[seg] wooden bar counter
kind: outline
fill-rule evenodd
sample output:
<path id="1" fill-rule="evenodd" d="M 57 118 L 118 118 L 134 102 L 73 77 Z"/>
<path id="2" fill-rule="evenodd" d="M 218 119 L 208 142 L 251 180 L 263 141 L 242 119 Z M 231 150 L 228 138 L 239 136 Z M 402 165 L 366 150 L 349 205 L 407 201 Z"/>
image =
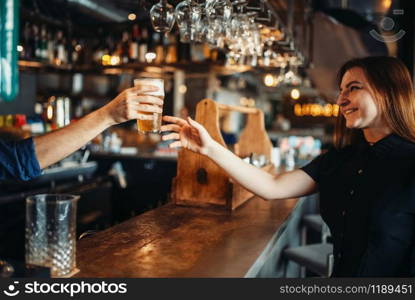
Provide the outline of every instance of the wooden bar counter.
<path id="1" fill-rule="evenodd" d="M 232 212 L 218 209 L 177 206 L 171 203 L 133 218 L 127 221 L 83 239 L 78 242 L 77 253 L 77 264 L 80 271 L 75 277 L 231 277 L 244 277 L 263 252 L 267 245 L 296 206 L 298 199 L 291 199 L 268 202 L 255 197 Z"/>

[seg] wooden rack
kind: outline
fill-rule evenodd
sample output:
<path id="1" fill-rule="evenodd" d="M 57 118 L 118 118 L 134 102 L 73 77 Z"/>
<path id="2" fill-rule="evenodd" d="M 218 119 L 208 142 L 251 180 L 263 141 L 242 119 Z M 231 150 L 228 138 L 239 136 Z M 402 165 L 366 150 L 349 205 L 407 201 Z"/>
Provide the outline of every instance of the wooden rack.
<path id="1" fill-rule="evenodd" d="M 179 205 L 204 206 L 215 206 L 231 210 L 233 210 L 254 196 L 253 194 L 245 189 L 237 183 L 231 181 L 227 173 L 208 158 L 204 156 L 182 148 L 178 156 L 177 174 L 173 182 L 172 200 Z M 267 161 L 271 162 L 271 155 L 272 145 L 264 126 L 264 116 L 262 111 L 258 109 L 220 104 L 210 99 L 204 99 L 197 104 L 196 111 L 196 121 L 202 124 L 207 130 L 213 139 L 225 147 L 225 143 L 220 132 L 219 119 L 219 111 L 235 111 L 247 114 L 247 120 L 246 125 L 241 134 L 238 142 L 235 146 L 235 154 L 241 157 L 248 157 L 253 153 L 266 156 Z M 273 172 L 273 165 L 266 165 L 263 169 L 269 172 Z"/>

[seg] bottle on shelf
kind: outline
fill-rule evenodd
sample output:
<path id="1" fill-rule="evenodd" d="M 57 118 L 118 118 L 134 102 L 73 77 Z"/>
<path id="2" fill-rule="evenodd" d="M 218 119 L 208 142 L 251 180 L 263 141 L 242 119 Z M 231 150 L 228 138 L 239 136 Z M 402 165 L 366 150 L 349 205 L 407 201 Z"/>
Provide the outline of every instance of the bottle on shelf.
<path id="1" fill-rule="evenodd" d="M 196 62 L 202 62 L 206 60 L 207 58 L 205 55 L 205 53 L 204 44 L 198 43 L 193 43 L 189 45 L 191 46 L 190 47 L 191 61 Z"/>
<path id="2" fill-rule="evenodd" d="M 191 58 L 190 49 L 190 43 L 183 43 L 179 42 L 177 46 L 178 48 L 178 61 L 183 62 L 190 62 Z"/>
<path id="3" fill-rule="evenodd" d="M 139 60 L 141 63 L 145 63 L 146 61 L 145 56 L 148 50 L 148 29 L 145 27 L 143 27 L 142 30 L 141 40 L 139 43 Z"/>
<path id="4" fill-rule="evenodd" d="M 132 28 L 132 38 L 129 47 L 129 54 L 130 62 L 137 62 L 139 59 L 139 43 L 140 35 L 139 28 L 138 24 L 134 24 Z"/>
<path id="5" fill-rule="evenodd" d="M 9 114 L 5 116 L 4 127 L 13 127 L 14 125 L 14 116 L 11 114 Z"/>
<path id="6" fill-rule="evenodd" d="M 55 52 L 55 40 L 53 37 L 53 33 L 49 30 L 47 33 L 47 62 L 50 64 L 54 64 L 55 60 L 55 55 L 54 50 Z"/>
<path id="7" fill-rule="evenodd" d="M 164 61 L 165 56 L 164 52 L 163 37 L 162 33 L 154 32 L 152 42 L 153 40 L 153 46 L 154 52 L 156 55 L 156 59 L 155 57 L 154 63 L 158 64 L 162 64 Z"/>
<path id="8" fill-rule="evenodd" d="M 79 61 L 79 55 L 82 49 L 82 47 L 78 42 L 76 39 L 72 39 L 72 40 L 69 50 L 70 48 L 69 54 L 70 60 L 72 65 L 77 65 Z"/>
<path id="9" fill-rule="evenodd" d="M 37 24 L 33 24 L 32 27 L 32 44 L 34 51 L 34 55 L 32 59 L 35 60 L 41 60 L 41 50 L 40 43 L 39 28 Z"/>
<path id="10" fill-rule="evenodd" d="M 177 52 L 176 39 L 175 35 L 171 34 L 170 33 L 166 39 L 165 38 L 166 44 L 166 53 L 165 62 L 169 64 L 178 62 L 177 61 Z"/>
<path id="11" fill-rule="evenodd" d="M 55 56 L 54 63 L 58 66 L 62 65 L 67 63 L 67 55 L 66 46 L 65 48 L 66 41 L 63 36 L 63 32 L 60 30 L 59 29 L 56 35 L 55 53 L 54 56 Z"/>
<path id="12" fill-rule="evenodd" d="M 129 33 L 126 31 L 125 30 L 122 34 L 122 36 L 120 48 L 120 59 L 123 64 L 129 63 L 130 59 L 129 60 L 130 37 Z"/>
<path id="13" fill-rule="evenodd" d="M 23 46 L 23 50 L 20 53 L 19 58 L 25 60 L 29 60 L 33 59 L 33 52 L 32 43 L 31 38 L 32 40 L 31 28 L 31 24 L 28 22 L 26 22 L 22 33 L 21 45 Z"/>
<path id="14" fill-rule="evenodd" d="M 91 49 L 91 58 L 94 63 L 101 65 L 102 64 L 103 56 L 110 53 L 108 51 L 107 38 L 105 34 L 105 32 L 101 26 L 98 30 L 97 35 L 97 40 L 92 47 L 88 47 Z M 84 56 L 86 50 L 84 46 L 81 51 Z"/>
<path id="15" fill-rule="evenodd" d="M 47 26 L 43 25 L 41 27 L 40 42 L 40 46 L 39 44 L 40 49 L 39 51 L 40 59 L 42 62 L 46 62 L 48 59 L 48 49 L 47 32 L 46 27 Z"/>

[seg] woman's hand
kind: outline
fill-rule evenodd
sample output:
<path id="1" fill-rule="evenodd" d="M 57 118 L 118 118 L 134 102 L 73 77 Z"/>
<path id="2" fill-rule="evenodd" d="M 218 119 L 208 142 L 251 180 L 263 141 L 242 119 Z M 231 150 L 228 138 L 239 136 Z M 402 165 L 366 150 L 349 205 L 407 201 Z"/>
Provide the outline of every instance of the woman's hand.
<path id="1" fill-rule="evenodd" d="M 176 117 L 168 116 L 164 116 L 163 120 L 172 124 L 164 125 L 160 128 L 162 132 L 169 131 L 174 131 L 171 133 L 162 137 L 163 140 L 176 140 L 168 146 L 170 147 L 182 147 L 201 154 L 208 155 L 210 149 L 214 146 L 215 142 L 211 137 L 205 128 L 200 124 L 190 118 L 190 117 L 186 120 Z"/>
<path id="2" fill-rule="evenodd" d="M 142 112 L 157 113 L 162 113 L 163 100 L 155 96 L 147 95 L 147 93 L 157 91 L 157 87 L 149 85 L 142 85 L 137 87 L 133 87 L 125 90 L 121 93 L 105 106 L 101 108 L 101 112 L 106 116 L 110 125 L 121 123 L 132 119 L 151 120 L 153 119 L 153 114 L 146 114 Z"/>

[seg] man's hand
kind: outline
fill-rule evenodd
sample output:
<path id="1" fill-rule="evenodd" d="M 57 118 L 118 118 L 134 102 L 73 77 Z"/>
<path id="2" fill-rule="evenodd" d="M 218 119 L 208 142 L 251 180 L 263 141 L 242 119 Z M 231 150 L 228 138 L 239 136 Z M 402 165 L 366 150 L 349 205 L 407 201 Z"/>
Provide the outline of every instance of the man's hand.
<path id="1" fill-rule="evenodd" d="M 34 138 L 35 150 L 40 167 L 44 168 L 62 159 L 77 150 L 110 126 L 133 119 L 152 119 L 153 115 L 141 112 L 161 113 L 162 109 L 163 101 L 157 97 L 146 95 L 145 93 L 157 91 L 159 88 L 152 86 L 141 86 L 127 89 L 122 92 L 114 99 L 110 103 L 63 128 Z"/>
<path id="2" fill-rule="evenodd" d="M 144 114 L 140 112 L 162 113 L 163 100 L 154 96 L 146 95 L 146 93 L 157 91 L 157 87 L 148 85 L 143 87 L 143 85 L 138 87 L 134 87 L 127 89 L 122 92 L 109 103 L 100 109 L 105 118 L 108 122 L 108 126 L 124 122 L 132 119 L 151 120 L 154 116 L 151 114 Z"/>

